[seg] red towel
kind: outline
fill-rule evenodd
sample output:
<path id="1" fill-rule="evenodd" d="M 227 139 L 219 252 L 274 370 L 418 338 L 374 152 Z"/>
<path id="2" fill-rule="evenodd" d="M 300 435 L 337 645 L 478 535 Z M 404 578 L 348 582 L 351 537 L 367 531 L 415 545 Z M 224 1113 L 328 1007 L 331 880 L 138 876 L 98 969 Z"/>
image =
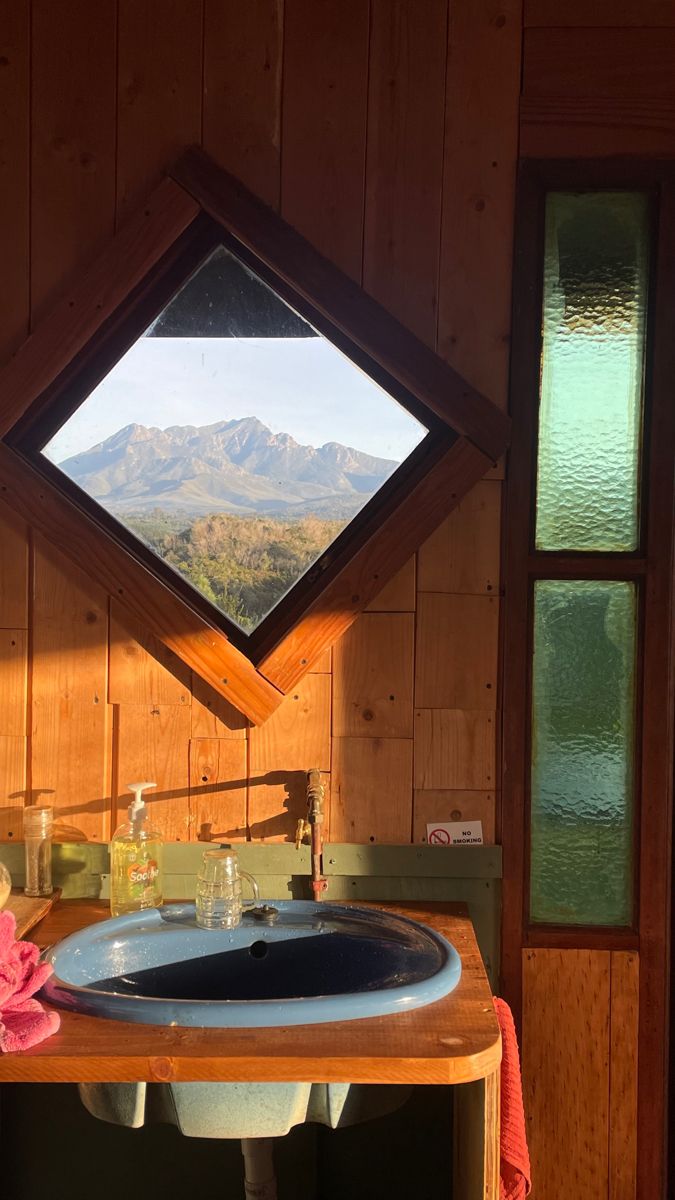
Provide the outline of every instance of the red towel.
<path id="1" fill-rule="evenodd" d="M 500 1130 L 500 1200 L 524 1200 L 531 1190 L 530 1162 L 527 1144 L 519 1054 L 516 1033 L 512 1013 L 504 1000 L 493 998 L 502 1037 L 502 1052 L 500 1098 L 501 1111 Z"/>
<path id="2" fill-rule="evenodd" d="M 38 964 L 40 950 L 33 943 L 15 940 L 16 922 L 13 912 L 0 912 L 0 1051 L 7 1052 L 27 1049 L 42 1041 L 56 1031 L 60 1024 L 59 1014 L 53 1011 L 46 1012 L 40 1003 L 33 997 L 52 972 L 51 964 Z"/>

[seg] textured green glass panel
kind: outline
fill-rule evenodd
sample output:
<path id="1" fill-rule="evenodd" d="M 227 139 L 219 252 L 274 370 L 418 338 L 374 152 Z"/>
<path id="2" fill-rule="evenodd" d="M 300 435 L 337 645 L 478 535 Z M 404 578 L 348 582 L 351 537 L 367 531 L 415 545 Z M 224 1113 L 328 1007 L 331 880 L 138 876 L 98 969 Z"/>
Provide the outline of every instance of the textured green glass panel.
<path id="1" fill-rule="evenodd" d="M 567 549 L 628 551 L 636 548 L 638 539 L 638 491 L 648 265 L 648 201 L 644 193 L 551 193 L 547 199 L 542 358 L 537 493 L 536 547 L 545 550 Z"/>
<path id="2" fill-rule="evenodd" d="M 633 583 L 547 580 L 535 583 L 531 796 L 531 855 L 530 914 L 534 922 L 605 925 L 627 925 L 632 918 L 632 840 L 636 626 L 636 597 Z"/>

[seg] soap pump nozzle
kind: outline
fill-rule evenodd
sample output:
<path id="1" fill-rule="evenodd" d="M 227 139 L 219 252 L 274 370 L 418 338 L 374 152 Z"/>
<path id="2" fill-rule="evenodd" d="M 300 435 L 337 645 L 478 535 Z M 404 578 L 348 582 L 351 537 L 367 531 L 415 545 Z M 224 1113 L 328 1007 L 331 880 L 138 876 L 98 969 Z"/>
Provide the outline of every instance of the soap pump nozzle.
<path id="1" fill-rule="evenodd" d="M 146 807 L 143 792 L 148 789 L 157 787 L 156 782 L 144 781 L 127 784 L 127 790 L 134 792 L 134 798 L 128 808 L 128 813 L 129 821 L 133 824 L 142 816 Z"/>

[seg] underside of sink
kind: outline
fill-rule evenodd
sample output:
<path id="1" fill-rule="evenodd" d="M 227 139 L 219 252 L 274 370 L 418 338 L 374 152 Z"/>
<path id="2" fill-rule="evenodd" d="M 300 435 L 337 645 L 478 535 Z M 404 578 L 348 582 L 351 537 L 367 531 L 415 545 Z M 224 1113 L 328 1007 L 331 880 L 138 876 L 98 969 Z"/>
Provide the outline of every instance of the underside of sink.
<path id="1" fill-rule="evenodd" d="M 194 904 L 173 904 L 101 922 L 67 937 L 44 954 L 55 970 L 41 994 L 53 1004 L 79 1012 L 142 1023 L 204 1027 L 270 1027 L 341 1021 L 407 1011 L 436 1001 L 451 992 L 461 977 L 461 964 L 455 948 L 435 931 L 404 917 L 374 909 L 301 901 L 275 901 L 271 924 L 249 915 L 235 930 L 206 930 L 196 925 Z"/>
<path id="2" fill-rule="evenodd" d="M 107 1122 L 134 1128 L 158 1122 L 175 1124 L 185 1136 L 208 1138 L 264 1138 L 285 1136 L 292 1127 L 307 1122 L 315 1122 L 334 1128 L 355 1124 L 394 1112 L 409 1098 L 411 1087 L 395 1085 L 331 1084 L 282 1082 L 278 1083 L 194 1083 L 160 1084 L 151 1083 L 79 1084 L 79 1091 L 83 1104 L 92 1115 Z"/>

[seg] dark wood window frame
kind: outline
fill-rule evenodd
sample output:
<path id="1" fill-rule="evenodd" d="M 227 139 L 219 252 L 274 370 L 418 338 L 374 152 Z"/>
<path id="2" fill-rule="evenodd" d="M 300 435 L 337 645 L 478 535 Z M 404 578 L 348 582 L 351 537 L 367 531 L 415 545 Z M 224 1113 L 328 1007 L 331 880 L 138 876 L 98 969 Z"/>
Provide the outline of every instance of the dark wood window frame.
<path id="1" fill-rule="evenodd" d="M 198 149 L 187 150 L 160 186 L 54 308 L 0 374 L 0 493 L 21 515 L 108 590 L 132 626 L 140 622 L 254 723 L 265 720 L 329 645 L 339 637 L 469 489 L 504 451 L 508 440 L 509 419 L 258 199 Z M 298 312 L 424 424 L 428 435 L 377 494 L 251 635 L 246 635 L 44 458 L 39 450 L 148 325 L 213 247 L 223 242 Z"/>
<path id="2" fill-rule="evenodd" d="M 524 161 L 519 178 L 515 253 L 511 411 L 513 431 L 508 470 L 504 533 L 505 591 L 503 626 L 503 781 L 501 823 L 504 852 L 502 966 L 502 989 L 519 1015 L 522 1001 L 522 955 L 524 947 L 630 949 L 639 951 L 638 1146 L 650 1151 L 638 1153 L 638 1197 L 660 1197 L 665 1194 L 668 1102 L 669 979 L 672 842 L 674 633 L 673 628 L 673 580 L 675 411 L 675 163 L 624 160 L 602 161 Z M 532 546 L 540 373 L 544 203 L 547 191 L 614 190 L 646 191 L 652 198 L 653 240 L 648 316 L 640 546 L 633 554 L 534 552 Z M 639 778 L 635 818 L 635 903 L 632 928 L 531 925 L 528 914 L 529 868 L 529 731 L 531 675 L 532 581 L 539 577 L 620 579 L 636 582 L 641 603 L 636 742 Z"/>

